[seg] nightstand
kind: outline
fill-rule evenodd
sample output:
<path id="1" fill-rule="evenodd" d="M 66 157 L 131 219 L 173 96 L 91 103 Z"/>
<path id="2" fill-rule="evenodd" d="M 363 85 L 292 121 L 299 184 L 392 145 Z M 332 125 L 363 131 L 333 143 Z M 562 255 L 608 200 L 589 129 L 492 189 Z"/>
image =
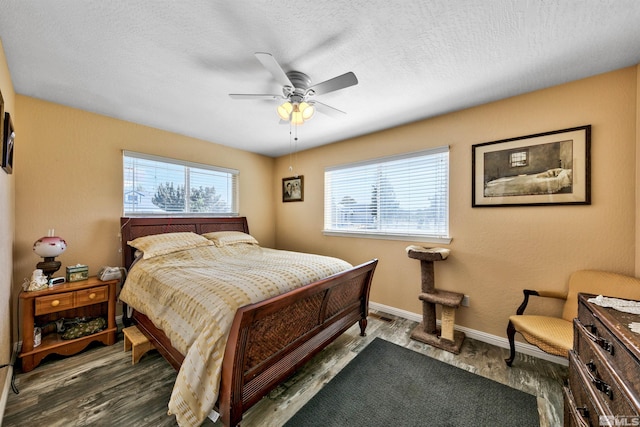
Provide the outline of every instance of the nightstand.
<path id="1" fill-rule="evenodd" d="M 107 281 L 102 281 L 93 276 L 85 280 L 57 285 L 41 291 L 24 292 L 20 293 L 21 321 L 21 331 L 23 338 L 22 350 L 19 356 L 22 360 L 22 371 L 27 372 L 33 369 L 49 354 L 57 354 L 65 356 L 76 354 L 81 351 L 92 342 L 97 341 L 109 346 L 116 342 L 117 329 L 115 320 L 116 302 L 116 289 L 119 279 Z M 72 320 L 78 317 L 105 317 L 107 322 L 107 327 L 100 332 L 75 339 L 65 340 L 57 333 L 54 322 L 60 319 Z M 42 327 L 41 344 L 34 348 L 34 327 Z"/>

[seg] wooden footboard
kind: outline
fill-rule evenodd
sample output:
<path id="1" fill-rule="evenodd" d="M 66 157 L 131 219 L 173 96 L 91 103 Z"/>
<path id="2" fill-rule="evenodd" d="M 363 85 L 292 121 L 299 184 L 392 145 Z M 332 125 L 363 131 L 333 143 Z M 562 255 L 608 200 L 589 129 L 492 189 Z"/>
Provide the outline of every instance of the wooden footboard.
<path id="1" fill-rule="evenodd" d="M 236 313 L 227 344 L 222 367 L 222 378 L 218 404 L 223 424 L 235 427 L 240 421 L 245 411 L 356 322 L 360 323 L 361 335 L 364 335 L 367 322 L 369 291 L 377 260 L 375 259 L 352 269 L 265 301 L 243 307 Z"/>
<path id="2" fill-rule="evenodd" d="M 240 308 L 236 313 L 227 343 L 222 366 L 222 377 L 218 401 L 218 410 L 225 426 L 235 426 L 240 423 L 243 413 L 351 326 L 358 322 L 363 337 L 367 324 L 369 293 L 374 272 L 378 261 L 374 259 L 351 269 L 270 299 Z M 154 343 L 156 348 L 177 371 L 185 358 L 171 344 L 168 338 L 143 314 L 134 311 L 133 318 L 139 329 Z"/>

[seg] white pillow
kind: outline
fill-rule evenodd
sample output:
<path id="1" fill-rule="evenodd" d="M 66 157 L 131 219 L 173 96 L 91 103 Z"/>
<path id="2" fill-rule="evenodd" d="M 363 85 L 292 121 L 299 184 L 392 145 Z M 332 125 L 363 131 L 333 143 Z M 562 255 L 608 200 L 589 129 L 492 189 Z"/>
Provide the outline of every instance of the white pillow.
<path id="1" fill-rule="evenodd" d="M 143 252 L 143 259 L 148 259 L 157 256 L 198 247 L 215 245 L 213 242 L 193 232 L 177 232 L 173 233 L 169 233 L 150 235 L 137 238 L 135 240 L 127 242 L 129 246 L 131 246 Z"/>
<path id="2" fill-rule="evenodd" d="M 259 245 L 258 241 L 252 236 L 246 233 L 237 231 L 220 231 L 216 232 L 211 232 L 201 235 L 209 240 L 218 247 L 222 247 L 227 245 L 240 244 L 250 244 Z"/>

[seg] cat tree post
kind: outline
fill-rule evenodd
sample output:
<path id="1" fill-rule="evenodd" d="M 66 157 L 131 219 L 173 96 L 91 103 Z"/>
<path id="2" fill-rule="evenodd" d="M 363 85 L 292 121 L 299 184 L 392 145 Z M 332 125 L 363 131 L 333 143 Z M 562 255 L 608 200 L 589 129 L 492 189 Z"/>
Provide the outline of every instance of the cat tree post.
<path id="1" fill-rule="evenodd" d="M 448 351 L 458 354 L 465 337 L 463 332 L 454 330 L 455 322 L 455 311 L 461 304 L 464 294 L 440 290 L 435 287 L 434 262 L 445 260 L 451 252 L 447 249 L 439 248 L 427 248 L 416 246 L 410 246 L 405 249 L 409 257 L 421 261 L 421 279 L 422 291 L 419 295 L 423 308 L 423 321 L 412 331 L 411 338 Z M 436 323 L 436 304 L 442 305 L 441 325 L 439 329 Z"/>

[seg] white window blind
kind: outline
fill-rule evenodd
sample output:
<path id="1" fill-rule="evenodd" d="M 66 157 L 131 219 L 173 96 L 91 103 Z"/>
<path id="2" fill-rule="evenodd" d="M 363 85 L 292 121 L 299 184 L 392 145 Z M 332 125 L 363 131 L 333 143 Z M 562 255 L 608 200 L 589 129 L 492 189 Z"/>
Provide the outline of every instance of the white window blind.
<path id="1" fill-rule="evenodd" d="M 165 215 L 169 214 L 186 215 L 210 215 L 229 216 L 238 215 L 237 186 L 239 172 L 237 170 L 212 166 L 127 151 L 123 151 L 124 215 Z"/>
<path id="2" fill-rule="evenodd" d="M 437 239 L 448 239 L 449 231 L 448 215 L 449 193 L 449 147 L 441 147 L 435 149 L 382 158 L 369 161 L 325 168 L 325 184 L 324 231 L 329 234 L 334 233 L 358 234 L 378 236 L 403 237 L 419 236 Z"/>

